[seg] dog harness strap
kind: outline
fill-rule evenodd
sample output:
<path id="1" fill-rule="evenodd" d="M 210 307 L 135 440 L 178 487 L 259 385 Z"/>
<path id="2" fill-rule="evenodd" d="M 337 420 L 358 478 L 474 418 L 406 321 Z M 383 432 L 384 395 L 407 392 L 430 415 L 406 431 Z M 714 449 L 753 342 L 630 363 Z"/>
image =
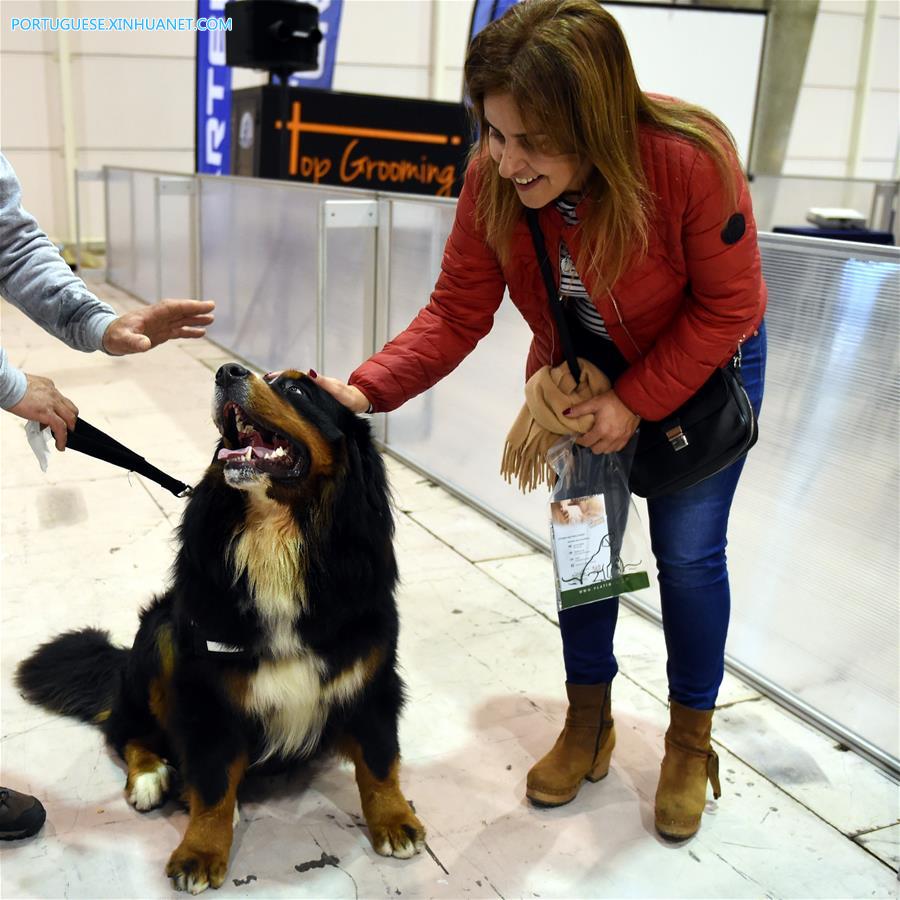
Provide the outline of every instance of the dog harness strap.
<path id="1" fill-rule="evenodd" d="M 79 417 L 73 430 L 68 431 L 67 447 L 145 476 L 171 492 L 178 497 L 184 497 L 190 495 L 192 487 L 168 475 L 149 463 L 147 460 Z"/>
<path id="2" fill-rule="evenodd" d="M 244 648 L 233 646 L 210 640 L 206 640 L 205 643 L 207 653 L 237 654 L 244 653 Z"/>
<path id="3" fill-rule="evenodd" d="M 206 639 L 203 635 L 200 625 L 195 620 L 191 619 L 183 622 L 179 630 L 183 651 L 195 657 L 202 657 L 219 656 L 234 659 L 240 658 L 255 659 L 257 655 L 252 653 L 246 648 L 238 645 Z"/>

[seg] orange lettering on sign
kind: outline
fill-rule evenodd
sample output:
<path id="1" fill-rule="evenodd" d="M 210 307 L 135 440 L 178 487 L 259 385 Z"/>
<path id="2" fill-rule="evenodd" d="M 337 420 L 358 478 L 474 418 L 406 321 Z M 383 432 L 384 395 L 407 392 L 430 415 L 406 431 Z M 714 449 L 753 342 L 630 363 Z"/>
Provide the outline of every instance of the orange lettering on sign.
<path id="1" fill-rule="evenodd" d="M 289 152 L 289 174 L 295 177 L 298 173 L 305 178 L 311 178 L 316 184 L 332 169 L 332 159 L 300 155 L 300 132 L 354 136 L 342 153 L 338 173 L 340 180 L 347 185 L 361 178 L 371 181 L 399 183 L 415 181 L 425 185 L 437 184 L 437 196 L 450 196 L 456 173 L 453 165 L 437 166 L 422 155 L 418 163 L 407 160 L 378 160 L 365 155 L 352 157 L 362 137 L 458 146 L 462 139 L 457 136 L 311 123 L 304 123 L 301 118 L 301 102 L 293 101 L 291 118 L 286 125 L 291 134 Z M 279 130 L 284 126 L 281 119 L 275 121 L 275 127 Z"/>
<path id="2" fill-rule="evenodd" d="M 366 155 L 354 156 L 354 152 L 360 143 L 357 138 L 347 144 L 342 154 L 338 172 L 341 182 L 348 184 L 362 178 L 369 181 L 394 182 L 416 181 L 425 185 L 438 184 L 437 196 L 449 196 L 456 175 L 455 168 L 451 163 L 442 167 L 429 162 L 423 154 L 418 163 L 407 160 L 376 160 Z"/>
<path id="3" fill-rule="evenodd" d="M 328 158 L 312 157 L 301 155 L 299 171 L 302 177 L 311 178 L 314 183 L 318 184 L 328 173 L 332 167 L 332 160 Z"/>

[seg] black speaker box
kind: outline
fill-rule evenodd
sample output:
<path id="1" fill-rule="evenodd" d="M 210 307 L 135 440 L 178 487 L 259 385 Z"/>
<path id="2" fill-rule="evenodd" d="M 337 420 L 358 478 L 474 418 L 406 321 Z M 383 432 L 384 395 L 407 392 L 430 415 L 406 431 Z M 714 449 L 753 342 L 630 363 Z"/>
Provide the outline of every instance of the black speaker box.
<path id="1" fill-rule="evenodd" d="M 322 37 L 318 27 L 318 9 L 314 4 L 293 0 L 231 0 L 225 4 L 224 16 L 232 19 L 232 30 L 226 33 L 226 62 L 228 66 L 286 72 L 316 70 L 318 63 L 318 46 Z"/>

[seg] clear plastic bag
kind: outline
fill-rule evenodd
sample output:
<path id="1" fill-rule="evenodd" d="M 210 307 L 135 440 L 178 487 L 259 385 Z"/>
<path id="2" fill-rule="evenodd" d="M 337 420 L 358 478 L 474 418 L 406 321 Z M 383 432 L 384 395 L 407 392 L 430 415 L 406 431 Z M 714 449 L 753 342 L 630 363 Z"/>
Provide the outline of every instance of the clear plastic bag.
<path id="1" fill-rule="evenodd" d="M 551 539 L 558 609 L 564 609 L 609 598 L 649 587 L 648 565 L 651 555 L 628 485 L 628 476 L 635 443 L 633 439 L 622 452 L 611 454 L 594 454 L 590 449 L 577 445 L 573 434 L 562 439 L 548 451 L 547 460 L 557 476 L 550 503 Z"/>

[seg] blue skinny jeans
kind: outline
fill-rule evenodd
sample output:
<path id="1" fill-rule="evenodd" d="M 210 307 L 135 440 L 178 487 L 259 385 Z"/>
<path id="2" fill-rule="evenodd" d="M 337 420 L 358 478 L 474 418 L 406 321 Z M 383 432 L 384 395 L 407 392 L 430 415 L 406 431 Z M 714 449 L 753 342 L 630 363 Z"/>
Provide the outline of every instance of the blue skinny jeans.
<path id="1" fill-rule="evenodd" d="M 727 529 L 730 507 L 745 462 L 742 458 L 726 469 L 692 487 L 648 502 L 649 522 L 652 548 L 657 561 L 663 625 L 667 650 L 667 670 L 670 698 L 687 707 L 712 710 L 724 673 L 724 651 L 730 613 L 730 592 L 726 559 Z M 612 647 L 619 605 L 618 597 L 562 611 L 559 616 L 567 681 L 578 684 L 591 684 L 611 681 L 619 669 Z M 764 385 L 766 354 L 766 334 L 764 325 L 742 347 L 742 377 L 751 403 L 759 415 Z"/>

